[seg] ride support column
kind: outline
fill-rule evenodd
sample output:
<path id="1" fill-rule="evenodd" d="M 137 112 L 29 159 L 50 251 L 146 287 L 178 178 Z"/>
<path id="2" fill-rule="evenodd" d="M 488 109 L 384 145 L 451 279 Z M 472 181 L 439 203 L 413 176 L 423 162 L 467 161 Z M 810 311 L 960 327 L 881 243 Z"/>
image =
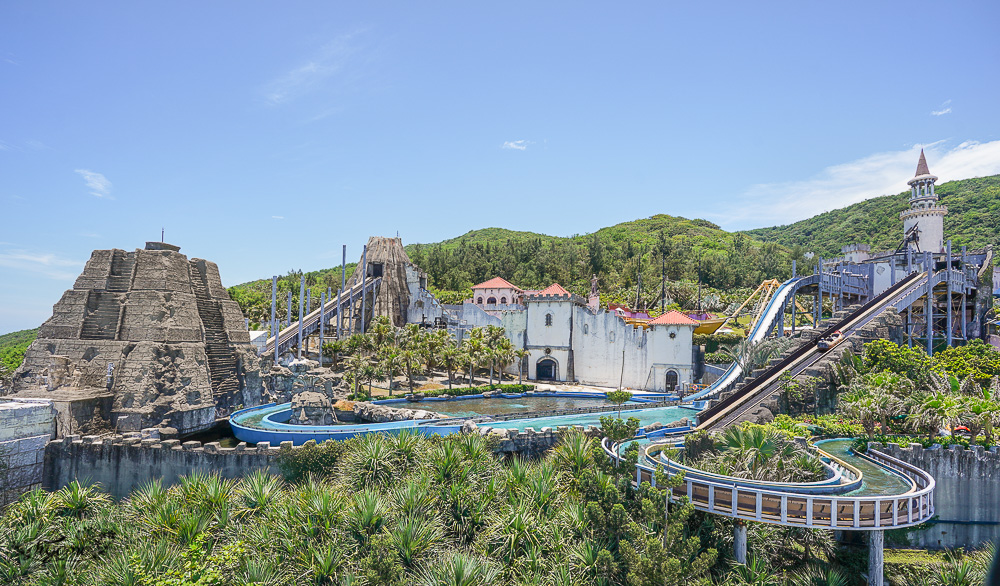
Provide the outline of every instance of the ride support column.
<path id="1" fill-rule="evenodd" d="M 734 556 L 737 562 L 741 564 L 746 564 L 747 560 L 747 549 L 748 527 L 745 522 L 737 519 L 734 523 Z"/>
<path id="2" fill-rule="evenodd" d="M 884 530 L 876 530 L 874 531 L 869 531 L 869 551 L 868 586 L 884 586 L 883 574 L 884 558 Z"/>

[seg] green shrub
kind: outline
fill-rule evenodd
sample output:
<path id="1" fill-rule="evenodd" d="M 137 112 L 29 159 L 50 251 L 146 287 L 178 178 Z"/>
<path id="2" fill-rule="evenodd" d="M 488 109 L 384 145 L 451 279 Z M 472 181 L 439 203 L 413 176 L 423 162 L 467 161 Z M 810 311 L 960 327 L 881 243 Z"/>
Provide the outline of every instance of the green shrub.
<path id="1" fill-rule="evenodd" d="M 486 385 L 475 387 L 460 387 L 450 389 L 446 388 L 422 391 L 417 392 L 425 397 L 454 396 L 466 396 L 498 391 L 509 394 L 518 394 L 534 390 L 536 386 L 529 384 L 507 384 L 505 385 Z"/>
<path id="2" fill-rule="evenodd" d="M 295 482 L 303 479 L 309 475 L 324 476 L 332 474 L 345 450 L 345 442 L 330 440 L 318 444 L 313 440 L 309 440 L 299 449 L 281 449 L 276 460 L 278 467 L 285 479 L 290 482 Z"/>
<path id="3" fill-rule="evenodd" d="M 744 338 L 743 334 L 733 333 L 699 334 L 693 334 L 693 344 L 699 346 L 704 345 L 706 353 L 713 353 L 717 352 L 720 346 L 731 346 L 739 344 Z"/>

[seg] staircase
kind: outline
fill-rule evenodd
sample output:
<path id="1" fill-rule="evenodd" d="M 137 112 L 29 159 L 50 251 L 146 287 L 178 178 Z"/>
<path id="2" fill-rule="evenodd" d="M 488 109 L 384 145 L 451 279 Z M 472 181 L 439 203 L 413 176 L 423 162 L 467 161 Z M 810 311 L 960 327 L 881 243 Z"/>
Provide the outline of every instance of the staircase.
<path id="1" fill-rule="evenodd" d="M 105 291 L 91 290 L 88 294 L 86 305 L 86 310 L 81 331 L 80 338 L 88 340 L 112 340 L 116 339 L 121 309 L 121 304 L 115 294 Z"/>
<path id="2" fill-rule="evenodd" d="M 205 332 L 206 350 L 212 389 L 217 404 L 228 404 L 228 401 L 219 401 L 221 397 L 230 398 L 239 392 L 240 386 L 237 376 L 237 360 L 228 342 L 218 302 L 212 300 L 208 292 L 206 277 L 195 261 L 189 261 L 191 279 L 199 313 Z"/>
<path id="3" fill-rule="evenodd" d="M 113 252 L 109 277 L 107 283 L 107 290 L 115 292 L 126 292 L 130 289 L 135 262 L 135 257 L 123 251 L 115 249 Z"/>

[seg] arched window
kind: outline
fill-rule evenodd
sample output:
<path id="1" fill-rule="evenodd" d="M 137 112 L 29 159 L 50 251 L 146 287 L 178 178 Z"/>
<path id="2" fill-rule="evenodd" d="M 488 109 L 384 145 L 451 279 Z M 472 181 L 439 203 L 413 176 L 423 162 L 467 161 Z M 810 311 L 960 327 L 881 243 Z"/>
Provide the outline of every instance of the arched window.
<path id="1" fill-rule="evenodd" d="M 551 326 L 553 321 L 553 317 L 550 313 L 545 315 L 545 325 L 547 326 Z"/>
<path id="2" fill-rule="evenodd" d="M 489 297 L 486 303 L 489 305 L 496 305 L 497 302 L 495 297 Z"/>
<path id="3" fill-rule="evenodd" d="M 507 300 L 506 297 L 501 297 L 500 300 L 500 304 L 505 305 L 507 304 Z"/>
<path id="4" fill-rule="evenodd" d="M 678 376 L 677 371 L 671 370 L 666 373 L 666 391 L 673 391 L 676 389 L 678 382 Z"/>
<path id="5" fill-rule="evenodd" d="M 483 303 L 483 298 L 481 297 L 480 296 L 477 300 L 477 304 L 482 305 Z"/>
<path id="6" fill-rule="evenodd" d="M 584 324 L 583 327 L 583 334 L 585 334 L 585 335 L 589 333 L 589 326 L 588 324 Z"/>

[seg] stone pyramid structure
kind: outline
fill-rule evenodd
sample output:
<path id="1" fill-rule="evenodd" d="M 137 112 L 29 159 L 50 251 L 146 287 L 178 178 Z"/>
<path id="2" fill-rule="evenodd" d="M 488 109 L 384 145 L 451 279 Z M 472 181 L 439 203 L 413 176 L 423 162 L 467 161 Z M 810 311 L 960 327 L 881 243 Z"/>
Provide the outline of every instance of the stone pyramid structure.
<path id="1" fill-rule="evenodd" d="M 110 396 L 110 424 L 122 432 L 157 426 L 176 428 L 181 435 L 209 428 L 237 408 L 258 404 L 262 393 L 259 360 L 250 340 L 241 311 L 222 285 L 217 264 L 201 259 L 188 259 L 178 247 L 163 243 L 147 243 L 146 248 L 128 252 L 120 249 L 94 251 L 82 274 L 54 307 L 53 316 L 41 326 L 38 337 L 26 353 L 24 363 L 15 374 L 14 391 L 19 396 L 84 399 Z"/>

